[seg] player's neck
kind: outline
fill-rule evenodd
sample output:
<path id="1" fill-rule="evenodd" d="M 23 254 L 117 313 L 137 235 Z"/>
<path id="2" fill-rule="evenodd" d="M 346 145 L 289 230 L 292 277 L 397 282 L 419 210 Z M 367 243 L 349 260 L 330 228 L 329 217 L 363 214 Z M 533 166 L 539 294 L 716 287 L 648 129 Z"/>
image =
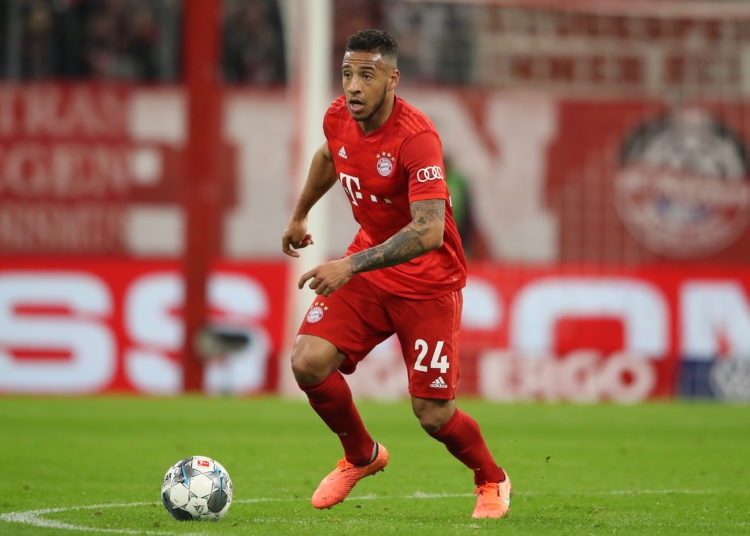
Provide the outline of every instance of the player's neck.
<path id="1" fill-rule="evenodd" d="M 391 94 L 386 97 L 386 98 L 382 105 L 374 115 L 363 121 L 357 121 L 364 135 L 366 136 L 378 129 L 389 119 L 393 112 L 395 107 L 395 95 Z"/>

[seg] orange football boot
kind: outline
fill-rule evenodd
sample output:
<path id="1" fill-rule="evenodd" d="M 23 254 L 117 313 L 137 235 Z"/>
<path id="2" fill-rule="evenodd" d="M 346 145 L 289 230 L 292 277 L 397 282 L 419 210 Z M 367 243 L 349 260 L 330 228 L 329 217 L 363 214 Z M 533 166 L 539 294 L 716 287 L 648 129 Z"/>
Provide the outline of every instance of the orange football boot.
<path id="1" fill-rule="evenodd" d="M 476 488 L 475 493 L 477 496 L 477 502 L 472 518 L 500 518 L 508 512 L 509 508 L 512 488 L 510 480 L 506 473 L 505 481 L 498 483 L 486 483 Z"/>
<path id="2" fill-rule="evenodd" d="M 318 509 L 329 508 L 345 499 L 359 480 L 383 470 L 388 463 L 388 452 L 384 446 L 378 442 L 376 460 L 365 466 L 356 466 L 343 459 L 338 461 L 336 468 L 323 479 L 314 493 L 311 501 L 313 506 Z"/>

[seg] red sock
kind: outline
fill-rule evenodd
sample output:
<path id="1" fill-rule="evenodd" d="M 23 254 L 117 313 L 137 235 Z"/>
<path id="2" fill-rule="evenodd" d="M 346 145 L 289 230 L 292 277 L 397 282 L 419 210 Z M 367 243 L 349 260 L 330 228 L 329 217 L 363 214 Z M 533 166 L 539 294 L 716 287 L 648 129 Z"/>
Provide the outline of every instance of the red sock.
<path id="1" fill-rule="evenodd" d="M 364 425 L 353 401 L 351 392 L 346 381 L 339 372 L 335 371 L 321 382 L 305 385 L 298 383 L 299 387 L 307 394 L 311 406 L 331 430 L 338 435 L 344 449 L 346 460 L 355 465 L 367 465 L 371 461 L 375 444 Z"/>
<path id="2" fill-rule="evenodd" d="M 467 414 L 457 409 L 451 419 L 436 432 L 430 434 L 431 436 L 445 444 L 449 452 L 467 466 L 474 471 L 476 486 L 488 482 L 502 482 L 505 478 L 505 472 L 498 467 L 487 447 L 476 421 Z"/>

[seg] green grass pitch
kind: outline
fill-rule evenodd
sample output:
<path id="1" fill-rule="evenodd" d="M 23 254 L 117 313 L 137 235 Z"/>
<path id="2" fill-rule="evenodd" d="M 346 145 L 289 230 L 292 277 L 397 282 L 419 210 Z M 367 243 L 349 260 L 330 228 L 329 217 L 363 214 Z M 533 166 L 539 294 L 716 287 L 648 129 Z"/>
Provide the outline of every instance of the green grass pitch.
<path id="1" fill-rule="evenodd" d="M 333 468 L 341 453 L 338 441 L 303 401 L 273 398 L 187 397 L 169 398 L 113 397 L 58 398 L 0 397 L 0 535 L 140 534 L 157 535 L 339 534 L 370 535 L 524 534 L 711 535 L 750 534 L 750 419 L 748 406 L 701 403 L 659 403 L 639 405 L 496 404 L 473 400 L 459 401 L 459 406 L 478 419 L 489 446 L 514 481 L 514 493 L 510 513 L 502 520 L 473 520 L 473 474 L 421 430 L 406 401 L 386 403 L 360 401 L 361 413 L 372 435 L 389 448 L 392 460 L 386 471 L 362 480 L 345 502 L 329 510 L 316 511 L 308 499 L 322 477 Z M 195 453 L 217 458 L 228 470 L 234 482 L 234 501 L 225 518 L 218 522 L 178 522 L 171 519 L 160 502 L 159 490 L 164 471 L 178 459 Z"/>

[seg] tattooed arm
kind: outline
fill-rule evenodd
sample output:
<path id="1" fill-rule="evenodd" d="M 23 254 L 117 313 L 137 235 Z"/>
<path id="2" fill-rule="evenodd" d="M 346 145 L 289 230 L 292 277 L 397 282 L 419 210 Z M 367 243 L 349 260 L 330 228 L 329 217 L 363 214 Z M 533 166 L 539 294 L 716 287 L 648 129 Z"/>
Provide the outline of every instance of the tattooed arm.
<path id="1" fill-rule="evenodd" d="M 441 199 L 431 199 L 412 202 L 410 206 L 412 221 L 383 243 L 344 258 L 325 263 L 309 271 L 302 276 L 298 285 L 300 290 L 308 280 L 312 279 L 309 286 L 319 294 L 327 296 L 350 280 L 354 274 L 397 265 L 406 262 L 434 249 L 441 247 L 443 242 L 445 209 L 445 201 Z"/>
<path id="2" fill-rule="evenodd" d="M 442 246 L 444 229 L 445 202 L 442 198 L 411 202 L 410 207 L 413 220 L 384 243 L 354 254 L 350 258 L 353 273 L 359 273 L 396 265 L 413 259 L 431 250 Z"/>

